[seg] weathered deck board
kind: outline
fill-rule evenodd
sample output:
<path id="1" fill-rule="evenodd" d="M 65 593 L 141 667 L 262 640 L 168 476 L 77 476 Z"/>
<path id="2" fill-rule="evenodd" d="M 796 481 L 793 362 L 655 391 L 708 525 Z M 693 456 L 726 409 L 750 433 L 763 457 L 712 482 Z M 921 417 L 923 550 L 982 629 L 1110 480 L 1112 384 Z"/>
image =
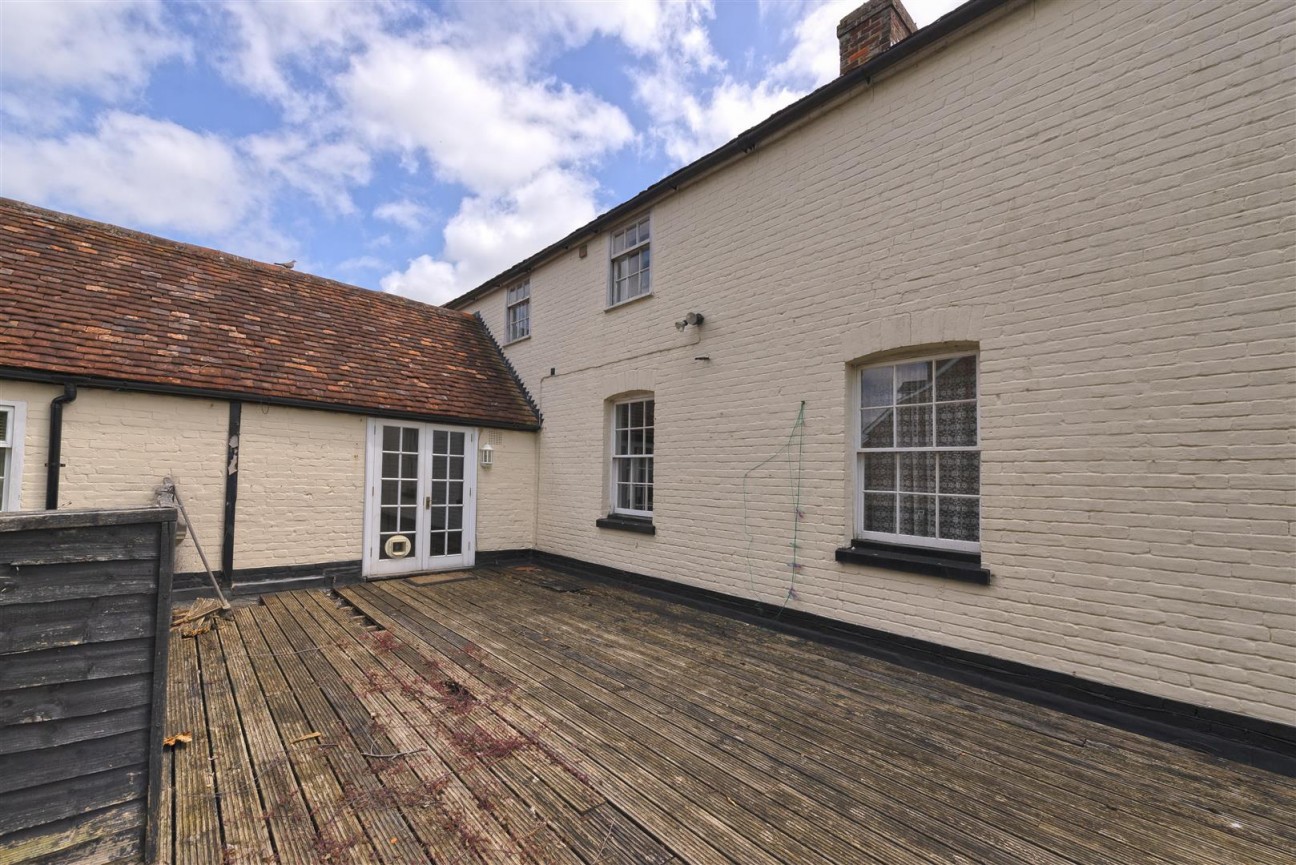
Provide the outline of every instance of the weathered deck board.
<path id="1" fill-rule="evenodd" d="M 520 597 L 505 611 L 478 593 L 489 614 L 477 620 L 486 625 L 508 622 L 511 628 L 524 628 L 543 608 L 547 634 L 566 633 L 585 650 L 615 653 L 621 647 L 617 662 L 624 670 L 634 666 L 634 655 L 647 639 L 653 639 L 653 663 L 640 669 L 646 677 L 674 667 L 674 676 L 687 676 L 695 686 L 710 685 L 707 704 L 716 709 L 725 688 L 730 688 L 730 699 L 742 701 L 739 718 L 766 717 L 772 729 L 801 729 L 796 742 L 812 740 L 816 731 L 795 714 L 760 715 L 771 707 L 782 707 L 790 694 L 796 694 L 803 672 L 791 666 L 763 667 L 752 662 L 757 646 L 745 647 L 736 653 L 726 650 L 710 635 L 696 633 L 683 640 L 676 634 L 642 632 L 623 619 L 612 633 L 586 628 L 581 616 L 564 616 L 557 608 L 571 603 L 540 598 L 541 608 L 531 607 Z M 1138 813 L 1138 802 L 1122 803 L 1129 817 L 1117 830 L 1111 828 L 1105 795 L 1111 784 L 1086 789 L 1069 781 L 1085 767 L 1075 758 L 1049 765 L 1042 755 L 1050 740 L 1029 745 L 1029 750 L 1044 767 L 1032 777 L 1033 764 L 1024 759 L 1009 767 L 1011 784 L 1036 796 L 1031 808 L 1017 816 L 1038 835 L 1038 815 L 1050 815 L 1059 823 L 1073 823 L 1073 841 L 1115 860 L 1119 853 L 1093 842 L 1106 835 L 1119 848 L 1141 851 L 1131 861 L 1148 861 L 1148 854 L 1138 840 L 1170 835 L 1166 851 L 1180 861 L 1183 857 L 1227 861 L 1235 856 L 1235 838 L 1203 823 L 1203 809 L 1176 820 L 1161 810 L 1150 816 Z M 837 711 L 840 699 L 858 701 L 859 694 L 844 694 L 838 685 L 815 679 L 814 690 L 800 690 L 801 705 L 817 702 L 820 717 L 837 720 L 844 731 L 862 726 L 885 729 L 892 748 L 899 737 L 914 747 L 928 746 L 948 752 L 958 746 L 959 772 L 996 787 L 998 766 L 1015 748 L 993 740 L 978 750 L 967 745 L 977 732 L 976 717 L 962 717 L 951 721 L 938 717 L 907 718 L 899 725 L 889 715 L 870 721 L 866 711 L 844 716 Z M 874 759 L 891 759 L 891 754 L 874 751 L 858 737 L 836 733 L 825 746 L 853 745 L 852 753 L 874 753 Z M 779 681 L 779 699 L 771 701 L 751 698 L 767 681 Z M 699 646 L 716 642 L 704 670 L 695 661 Z M 442 594 L 440 603 L 448 610 L 461 610 L 456 601 Z M 1185 831 L 1193 846 L 1182 850 L 1174 839 Z M 729 664 L 738 657 L 743 668 L 732 667 L 717 676 L 715 666 Z M 888 704 L 898 706 L 909 694 L 888 694 Z M 958 794 L 971 797 L 985 791 L 981 787 L 962 788 Z M 932 739 L 929 730 L 944 727 L 944 737 Z M 941 756 L 921 751 L 918 758 L 926 762 Z M 1288 861 L 1284 854 L 1254 861 Z M 391 587 L 414 600 L 411 588 Z M 466 588 L 454 597 L 473 598 L 472 590 Z M 547 637 L 530 633 L 532 643 Z M 669 689 L 669 672 L 663 683 Z M 1253 859 L 1258 851 L 1248 849 Z"/>
<path id="2" fill-rule="evenodd" d="M 193 724 L 195 741 L 172 754 L 173 837 L 162 845 L 162 862 L 234 861 L 585 865 L 715 863 L 1079 863 L 1295 863 L 1296 787 L 1292 780 L 1002 697 L 929 674 L 615 588 L 578 581 L 582 593 L 556 594 L 537 585 L 557 575 L 533 567 L 475 571 L 476 579 L 420 585 L 401 580 L 350 587 L 337 600 L 319 591 L 267 597 L 261 606 L 240 608 L 211 635 L 173 642 L 170 730 Z"/>

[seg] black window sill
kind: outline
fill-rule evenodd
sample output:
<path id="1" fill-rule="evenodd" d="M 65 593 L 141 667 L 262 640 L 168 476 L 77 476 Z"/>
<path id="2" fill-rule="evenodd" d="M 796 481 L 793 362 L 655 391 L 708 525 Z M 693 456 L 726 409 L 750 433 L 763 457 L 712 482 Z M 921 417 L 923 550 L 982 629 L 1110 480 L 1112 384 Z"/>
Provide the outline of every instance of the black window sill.
<path id="1" fill-rule="evenodd" d="M 655 534 L 655 528 L 650 518 L 637 517 L 615 514 L 609 514 L 607 517 L 596 519 L 596 527 L 651 535 Z"/>
<path id="2" fill-rule="evenodd" d="M 921 574 L 982 585 L 989 585 L 992 574 L 980 565 L 980 554 L 956 552 L 858 541 L 853 541 L 850 546 L 837 549 L 835 555 L 837 562 L 862 565 Z"/>

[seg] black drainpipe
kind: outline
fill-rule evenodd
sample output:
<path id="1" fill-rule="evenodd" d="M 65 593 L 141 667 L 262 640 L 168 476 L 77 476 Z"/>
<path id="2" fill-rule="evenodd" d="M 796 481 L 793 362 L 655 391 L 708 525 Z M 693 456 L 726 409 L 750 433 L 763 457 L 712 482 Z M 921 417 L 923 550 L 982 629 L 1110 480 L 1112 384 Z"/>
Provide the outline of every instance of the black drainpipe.
<path id="1" fill-rule="evenodd" d="M 76 384 L 64 383 L 64 393 L 51 401 L 49 425 L 48 454 L 45 509 L 50 510 L 57 510 L 60 478 L 63 409 L 65 405 L 74 401 L 77 397 L 77 388 Z"/>
<path id="2" fill-rule="evenodd" d="M 238 486 L 238 468 L 241 425 L 241 401 L 234 400 L 229 403 L 224 511 L 221 557 L 221 569 L 224 580 L 228 583 L 232 581 Z"/>

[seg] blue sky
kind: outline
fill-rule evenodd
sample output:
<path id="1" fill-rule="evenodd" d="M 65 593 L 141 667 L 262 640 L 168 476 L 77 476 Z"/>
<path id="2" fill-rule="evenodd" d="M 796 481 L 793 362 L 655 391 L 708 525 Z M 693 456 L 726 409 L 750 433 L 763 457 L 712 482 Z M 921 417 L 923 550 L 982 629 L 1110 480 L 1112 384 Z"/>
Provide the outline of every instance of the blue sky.
<path id="1" fill-rule="evenodd" d="M 296 260 L 301 270 L 439 303 L 471 288 L 836 76 L 836 22 L 863 0 L 634 0 L 630 2 L 491 0 L 457 2 L 158 2 L 154 0 L 8 0 L 0 5 L 0 195 L 269 261 Z M 958 5 L 957 0 L 912 0 L 906 6 L 921 27 Z"/>

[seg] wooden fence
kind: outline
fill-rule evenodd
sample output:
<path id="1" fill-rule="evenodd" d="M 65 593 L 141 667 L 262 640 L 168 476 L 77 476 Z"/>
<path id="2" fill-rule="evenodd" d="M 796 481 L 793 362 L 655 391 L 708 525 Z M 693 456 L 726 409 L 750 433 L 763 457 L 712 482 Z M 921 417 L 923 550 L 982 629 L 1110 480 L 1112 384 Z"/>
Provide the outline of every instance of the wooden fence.
<path id="1" fill-rule="evenodd" d="M 0 514 L 0 865 L 31 862 L 153 861 L 165 712 L 167 653 L 175 511 L 166 507 L 123 510 L 75 510 Z"/>

